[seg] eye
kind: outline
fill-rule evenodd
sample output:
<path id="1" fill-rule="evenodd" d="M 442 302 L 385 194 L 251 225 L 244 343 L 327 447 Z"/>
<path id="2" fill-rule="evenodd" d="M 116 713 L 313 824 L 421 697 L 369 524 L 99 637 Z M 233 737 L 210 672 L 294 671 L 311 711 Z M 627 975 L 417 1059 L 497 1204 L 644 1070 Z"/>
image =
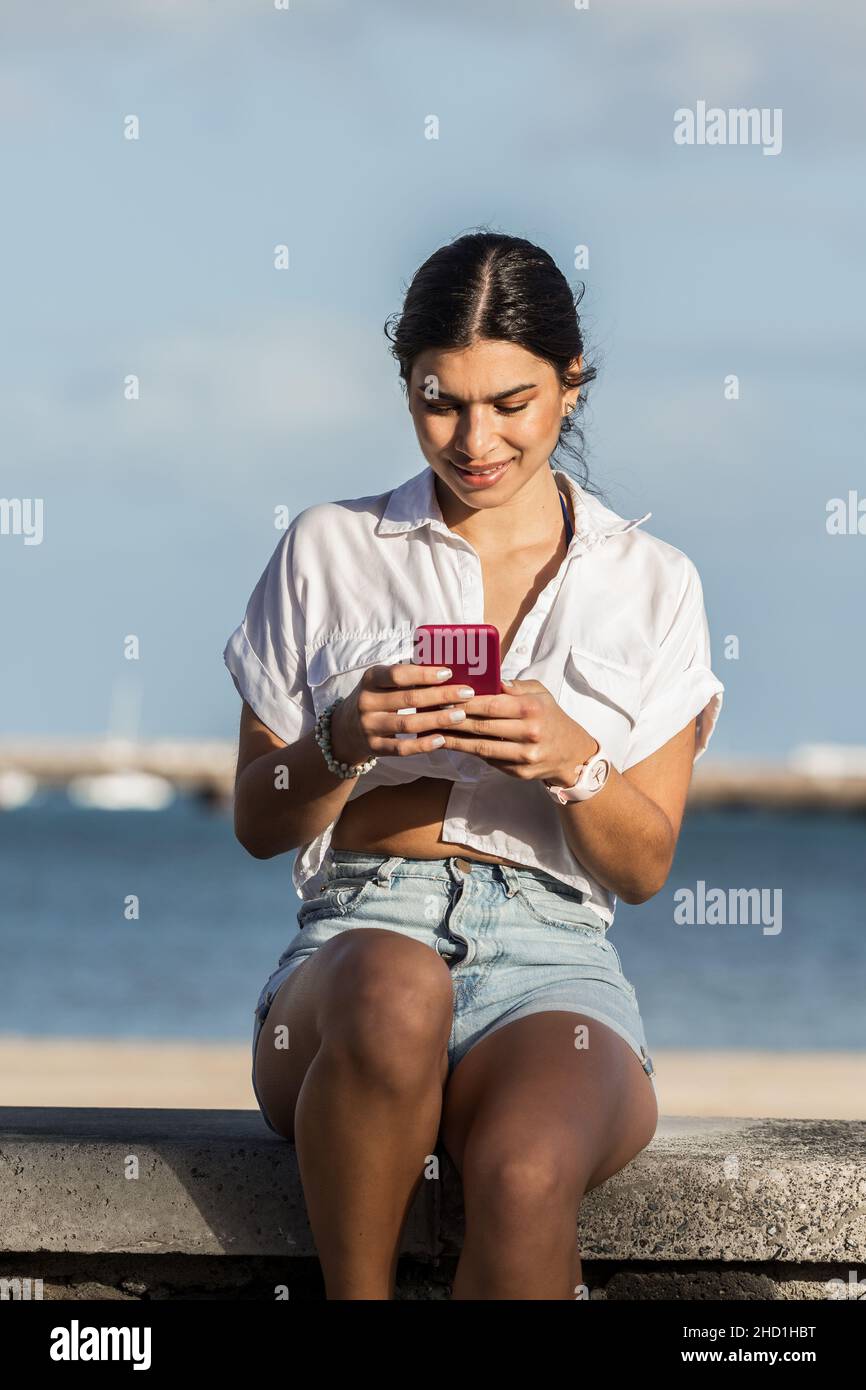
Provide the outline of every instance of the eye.
<path id="1" fill-rule="evenodd" d="M 430 401 L 425 401 L 425 407 L 428 412 L 440 415 L 443 415 L 457 409 L 453 406 L 441 405 L 437 405 Z M 511 407 L 497 406 L 496 408 L 499 413 L 506 415 L 512 415 L 520 412 L 526 409 L 528 402 L 523 403 L 523 404 Z"/>

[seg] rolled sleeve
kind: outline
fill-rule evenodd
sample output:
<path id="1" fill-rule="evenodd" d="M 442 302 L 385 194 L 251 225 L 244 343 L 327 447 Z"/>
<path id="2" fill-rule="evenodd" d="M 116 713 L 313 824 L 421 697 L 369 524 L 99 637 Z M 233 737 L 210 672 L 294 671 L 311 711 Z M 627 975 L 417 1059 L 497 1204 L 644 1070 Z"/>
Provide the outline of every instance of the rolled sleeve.
<path id="1" fill-rule="evenodd" d="M 293 531 L 291 526 L 281 539 L 250 597 L 244 619 L 229 638 L 223 653 L 223 658 L 240 696 L 248 703 L 262 722 L 287 744 L 294 743 L 315 726 L 316 718 L 306 679 L 304 615 L 299 601 L 292 567 Z"/>
<path id="2" fill-rule="evenodd" d="M 672 623 L 642 683 L 640 712 L 627 747 L 623 771 L 649 757 L 697 717 L 694 763 L 705 752 L 719 717 L 723 701 L 724 685 L 712 671 L 709 631 L 700 576 L 691 561 L 687 560 L 685 585 Z"/>

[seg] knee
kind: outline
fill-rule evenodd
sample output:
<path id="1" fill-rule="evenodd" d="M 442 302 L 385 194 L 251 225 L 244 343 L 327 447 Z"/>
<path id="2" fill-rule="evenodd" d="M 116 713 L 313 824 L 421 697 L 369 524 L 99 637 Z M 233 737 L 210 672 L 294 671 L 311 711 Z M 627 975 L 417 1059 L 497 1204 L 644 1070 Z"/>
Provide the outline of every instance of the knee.
<path id="1" fill-rule="evenodd" d="M 534 1142 L 523 1139 L 518 1150 L 512 1137 L 498 1142 L 493 1134 L 479 1143 L 467 1145 L 463 1159 L 463 1183 L 467 1201 L 496 1215 L 499 1222 L 512 1221 L 524 1229 L 527 1220 L 552 1211 L 569 1212 L 576 1217 L 581 1198 L 585 1190 L 585 1177 L 572 1143 L 558 1146 L 547 1135 Z"/>
<path id="2" fill-rule="evenodd" d="M 374 1073 L 380 1084 L 402 1086 L 427 1078 L 432 1070 L 438 1077 L 441 1058 L 447 1046 L 453 1015 L 453 988 L 447 965 L 426 945 L 376 929 L 352 931 L 332 968 L 325 1015 L 320 1027 L 323 1045 Z"/>

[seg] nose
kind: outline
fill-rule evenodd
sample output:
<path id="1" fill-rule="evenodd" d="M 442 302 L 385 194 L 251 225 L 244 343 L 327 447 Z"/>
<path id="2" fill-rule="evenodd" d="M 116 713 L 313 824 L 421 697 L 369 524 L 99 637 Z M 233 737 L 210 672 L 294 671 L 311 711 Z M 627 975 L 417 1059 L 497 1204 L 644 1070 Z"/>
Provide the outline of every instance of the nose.
<path id="1" fill-rule="evenodd" d="M 454 442 L 456 448 L 467 460 L 480 462 L 495 452 L 497 438 L 490 412 L 491 408 L 484 405 L 467 405 L 463 412 L 455 433 Z"/>

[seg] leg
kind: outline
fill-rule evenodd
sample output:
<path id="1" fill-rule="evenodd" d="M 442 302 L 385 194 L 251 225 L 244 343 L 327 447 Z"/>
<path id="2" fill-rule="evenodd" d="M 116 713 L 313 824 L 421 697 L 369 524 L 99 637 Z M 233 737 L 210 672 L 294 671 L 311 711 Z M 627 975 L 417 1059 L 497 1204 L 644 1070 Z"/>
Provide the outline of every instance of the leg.
<path id="1" fill-rule="evenodd" d="M 577 1013 L 547 1011 L 518 1019 L 482 1039 L 457 1065 L 446 1089 L 442 1126 L 442 1140 L 462 1176 L 466 1221 L 465 1239 L 452 1293 L 457 1299 L 573 1299 L 582 1274 L 576 1227 L 582 1196 L 632 1160 L 651 1141 L 659 1118 L 653 1085 L 629 1045 L 607 1025 Z M 589 1048 L 575 1048 L 575 1028 L 584 1023 L 589 1030 Z"/>
<path id="2" fill-rule="evenodd" d="M 326 942 L 285 980 L 272 1002 L 256 1048 L 256 1084 L 273 1126 L 296 1145 L 305 1199 L 329 1299 L 388 1299 L 392 1297 L 401 1233 L 422 1177 L 425 1157 L 434 1151 L 440 1119 L 453 1005 L 452 981 L 445 962 L 425 944 L 382 928 L 352 928 Z M 280 1049 L 274 1029 L 287 1027 L 290 1047 Z"/>

